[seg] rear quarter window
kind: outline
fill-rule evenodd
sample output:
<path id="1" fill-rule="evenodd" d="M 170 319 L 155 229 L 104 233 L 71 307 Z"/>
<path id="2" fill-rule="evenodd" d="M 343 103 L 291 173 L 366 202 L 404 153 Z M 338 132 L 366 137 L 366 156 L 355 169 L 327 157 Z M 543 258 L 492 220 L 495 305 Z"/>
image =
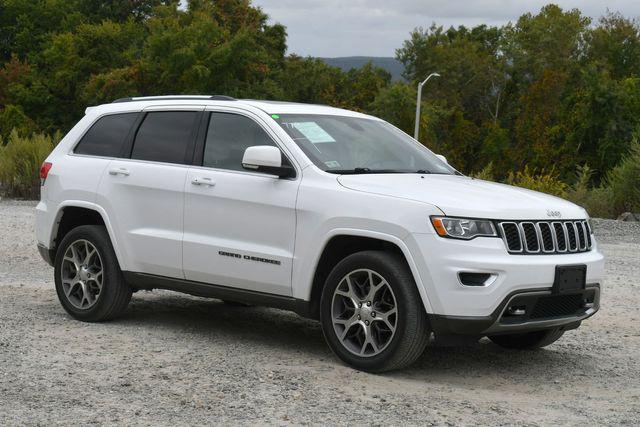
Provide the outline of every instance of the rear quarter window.
<path id="1" fill-rule="evenodd" d="M 97 120 L 82 138 L 75 148 L 74 153 L 78 154 L 108 157 L 119 157 L 126 137 L 137 117 L 138 113 L 124 113 L 108 115 Z"/>

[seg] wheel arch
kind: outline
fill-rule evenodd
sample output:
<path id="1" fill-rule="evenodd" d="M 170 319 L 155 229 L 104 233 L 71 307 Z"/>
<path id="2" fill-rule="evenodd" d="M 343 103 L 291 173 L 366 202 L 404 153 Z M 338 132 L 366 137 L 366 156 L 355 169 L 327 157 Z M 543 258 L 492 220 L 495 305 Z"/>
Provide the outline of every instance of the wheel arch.
<path id="1" fill-rule="evenodd" d="M 83 201 L 66 201 L 58 206 L 49 245 L 55 260 L 55 255 L 58 249 L 59 244 L 68 232 L 77 226 L 86 225 L 101 225 L 105 226 L 115 252 L 120 268 L 123 268 L 123 257 L 120 253 L 113 228 L 108 216 L 104 209 L 98 205 L 94 203 Z"/>
<path id="2" fill-rule="evenodd" d="M 427 296 L 415 263 L 408 248 L 400 238 L 386 234 L 363 230 L 334 230 L 325 240 L 315 262 L 308 298 L 309 304 L 309 315 L 313 318 L 319 318 L 320 297 L 326 280 L 331 271 L 339 261 L 354 253 L 369 250 L 379 250 L 392 252 L 401 256 L 409 268 L 413 277 L 427 314 L 433 313 Z"/>

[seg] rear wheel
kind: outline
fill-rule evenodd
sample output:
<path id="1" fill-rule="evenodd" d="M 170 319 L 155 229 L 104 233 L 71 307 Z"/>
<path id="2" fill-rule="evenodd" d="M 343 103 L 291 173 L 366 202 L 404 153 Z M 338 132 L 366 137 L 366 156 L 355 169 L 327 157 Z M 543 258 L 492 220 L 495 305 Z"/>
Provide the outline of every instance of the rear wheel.
<path id="1" fill-rule="evenodd" d="M 564 331 L 557 328 L 544 330 L 517 334 L 494 335 L 488 337 L 491 341 L 500 346 L 506 348 L 523 350 L 541 348 L 549 345 L 555 342 L 563 335 Z"/>
<path id="2" fill-rule="evenodd" d="M 132 291 L 129 285 L 125 281 L 119 266 L 107 232 L 103 226 L 91 225 L 84 225 L 71 230 L 62 241 L 57 252 L 54 265 L 55 269 L 55 283 L 58 296 L 63 307 L 70 315 L 79 320 L 88 321 L 99 321 L 111 319 L 121 313 L 126 307 L 131 299 Z"/>
<path id="3" fill-rule="evenodd" d="M 426 315 L 412 275 L 403 259 L 395 254 L 376 251 L 365 251 L 348 256 L 335 267 L 327 279 L 321 299 L 321 320 L 324 336 L 334 353 L 345 362 L 359 369 L 372 372 L 380 372 L 402 368 L 414 362 L 423 352 L 430 334 Z"/>

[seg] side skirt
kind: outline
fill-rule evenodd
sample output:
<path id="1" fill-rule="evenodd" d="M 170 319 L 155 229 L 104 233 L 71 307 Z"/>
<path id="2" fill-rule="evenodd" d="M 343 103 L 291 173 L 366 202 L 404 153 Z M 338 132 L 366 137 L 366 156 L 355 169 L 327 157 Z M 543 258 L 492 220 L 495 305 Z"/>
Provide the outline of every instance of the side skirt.
<path id="1" fill-rule="evenodd" d="M 196 296 L 220 299 L 254 305 L 274 308 L 291 311 L 303 317 L 311 318 L 310 302 L 290 297 L 272 294 L 224 286 L 180 279 L 135 272 L 123 271 L 124 279 L 135 289 L 149 290 L 156 289 L 166 289 Z"/>

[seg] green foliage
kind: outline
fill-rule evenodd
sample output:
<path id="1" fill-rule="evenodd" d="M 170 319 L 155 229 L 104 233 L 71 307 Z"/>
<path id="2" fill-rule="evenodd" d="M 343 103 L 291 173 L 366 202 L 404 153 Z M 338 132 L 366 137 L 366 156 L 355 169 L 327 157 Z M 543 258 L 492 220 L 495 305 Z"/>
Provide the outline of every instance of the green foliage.
<path id="1" fill-rule="evenodd" d="M 58 140 L 60 136 L 56 134 L 53 138 L 43 134 L 34 134 L 30 136 L 22 136 L 15 130 L 10 133 L 8 142 L 0 152 L 0 180 L 6 187 L 7 195 L 11 197 L 32 198 L 37 198 L 39 193 L 39 170 L 42 163 L 54 147 L 54 140 Z"/>
<path id="2" fill-rule="evenodd" d="M 375 114 L 413 135 L 417 84 L 433 71 L 443 76 L 430 80 L 424 89 L 419 122 L 421 141 L 434 151 L 445 155 L 457 170 L 569 197 L 596 215 L 614 215 L 622 209 L 637 209 L 638 143 L 632 142 L 640 130 L 640 22 L 609 12 L 594 23 L 577 9 L 565 10 L 551 4 L 502 27 L 485 26 L 448 28 L 436 25 L 415 29 L 395 54 L 404 65 L 406 82 L 391 83 L 388 73 L 370 65 L 344 72 L 317 59 L 286 55 L 286 28 L 270 22 L 266 14 L 248 0 L 113 0 L 0 0 L 0 105 L 0 138 L 13 140 L 9 130 L 18 129 L 17 138 L 38 131 L 48 133 L 69 129 L 82 115 L 86 106 L 104 103 L 120 97 L 161 94 L 215 93 L 248 98 L 267 98 L 332 105 Z M 11 184 L 22 180 L 3 175 Z M 586 165 L 580 171 L 575 176 L 575 165 Z"/>
<path id="3" fill-rule="evenodd" d="M 371 113 L 393 124 L 413 136 L 413 128 L 415 119 L 416 99 L 415 93 L 413 89 L 407 85 L 402 83 L 395 83 L 379 92 L 369 109 Z"/>
<path id="4" fill-rule="evenodd" d="M 30 132 L 34 130 L 34 124 L 23 112 L 19 106 L 8 105 L 3 108 L 0 108 L 0 141 L 4 141 L 8 140 L 10 134 L 13 129 L 15 129 L 22 134 Z"/>
<path id="5" fill-rule="evenodd" d="M 613 210 L 617 213 L 628 211 L 636 213 L 640 211 L 640 142 L 635 140 L 628 155 L 614 168 L 607 174 L 606 184 L 610 191 Z"/>
<path id="6" fill-rule="evenodd" d="M 553 169 L 546 171 L 544 169 L 538 172 L 534 169 L 530 169 L 526 165 L 525 168 L 521 171 L 509 174 L 506 180 L 507 184 L 525 188 L 561 197 L 566 197 L 569 186 L 558 178 L 558 174 Z"/>
<path id="7" fill-rule="evenodd" d="M 608 218 L 614 216 L 614 212 L 612 208 L 611 199 L 611 193 L 609 189 L 604 187 L 592 187 L 592 182 L 595 171 L 585 164 L 576 168 L 573 185 L 567 191 L 566 198 L 574 203 L 586 209 L 591 217 Z"/>
<path id="8" fill-rule="evenodd" d="M 471 176 L 477 179 L 479 179 L 487 181 L 493 181 L 495 180 L 494 173 L 494 167 L 493 162 L 489 162 L 484 168 L 479 171 L 475 173 L 472 173 Z"/>

